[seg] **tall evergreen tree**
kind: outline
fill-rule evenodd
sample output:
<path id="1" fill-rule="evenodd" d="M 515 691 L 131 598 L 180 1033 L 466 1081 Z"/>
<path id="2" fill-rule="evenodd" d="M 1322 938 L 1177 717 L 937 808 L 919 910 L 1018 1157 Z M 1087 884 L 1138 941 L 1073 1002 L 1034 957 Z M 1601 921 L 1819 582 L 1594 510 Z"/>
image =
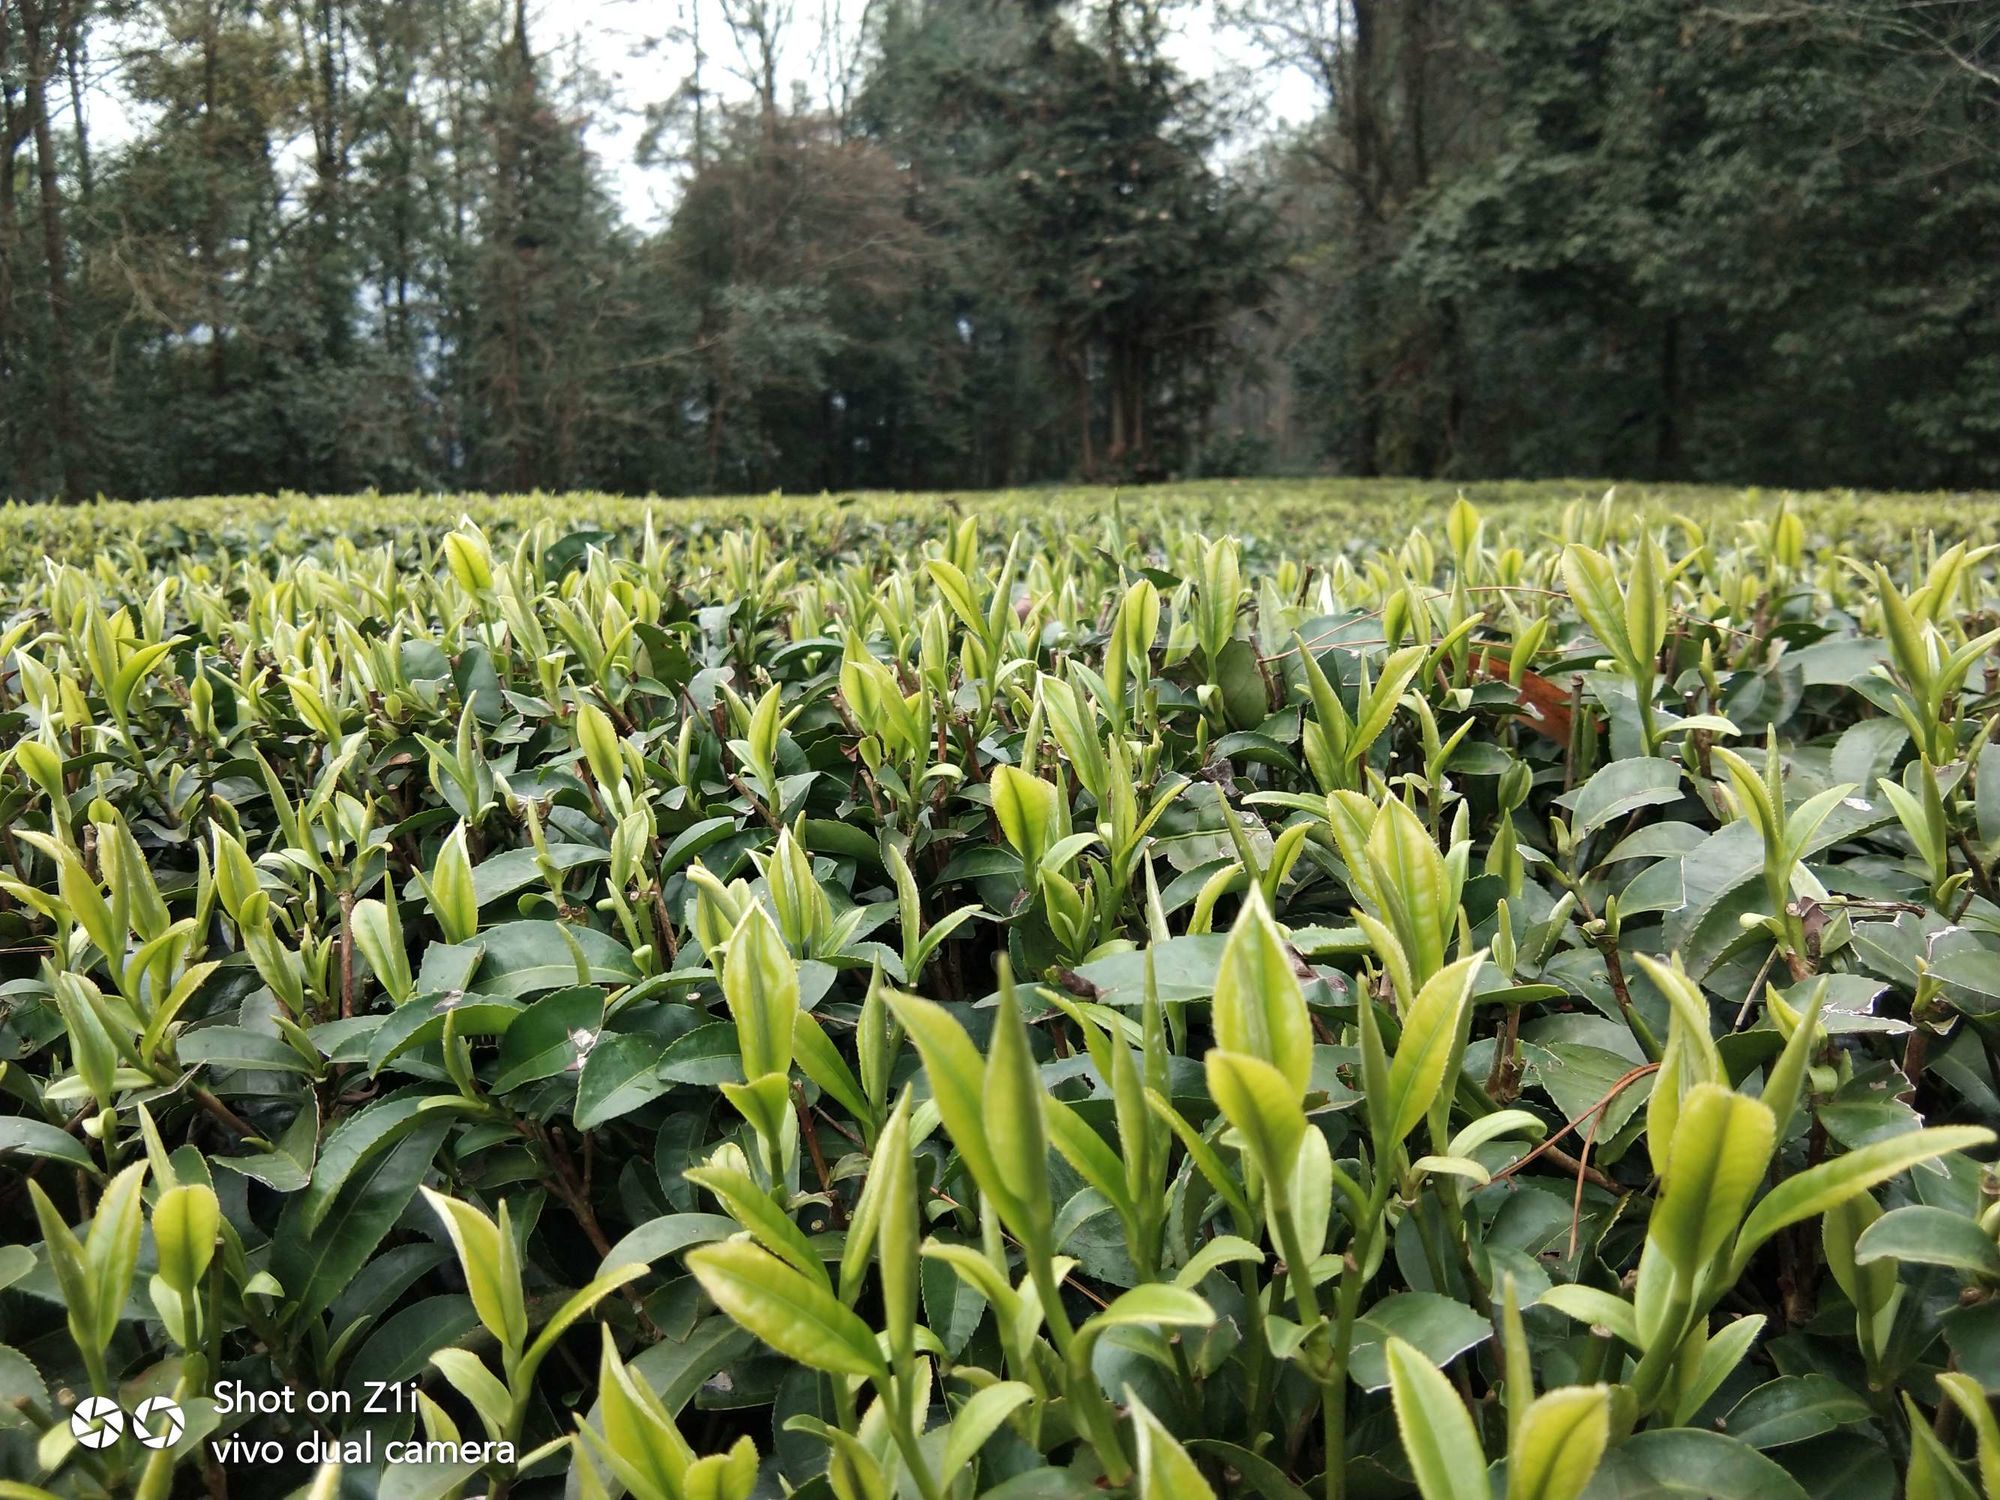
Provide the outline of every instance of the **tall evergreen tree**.
<path id="1" fill-rule="evenodd" d="M 600 158 L 617 103 L 564 46 L 565 12 L 511 0 L 0 0 L 0 487 L 27 496 L 429 486 L 730 490 L 969 486 L 1286 466 L 1461 475 L 1578 472 L 1809 483 L 2000 485 L 2000 16 L 1971 0 L 1231 0 L 1225 11 L 1267 61 L 1316 85 L 1316 116 L 1244 151 L 1227 87 L 1182 73 L 1174 29 L 1213 19 L 1191 0 L 676 0 L 662 43 L 678 61 L 645 140 L 666 189 L 663 223 L 632 223 Z M 110 58 L 119 129 L 92 129 L 92 61 Z"/>

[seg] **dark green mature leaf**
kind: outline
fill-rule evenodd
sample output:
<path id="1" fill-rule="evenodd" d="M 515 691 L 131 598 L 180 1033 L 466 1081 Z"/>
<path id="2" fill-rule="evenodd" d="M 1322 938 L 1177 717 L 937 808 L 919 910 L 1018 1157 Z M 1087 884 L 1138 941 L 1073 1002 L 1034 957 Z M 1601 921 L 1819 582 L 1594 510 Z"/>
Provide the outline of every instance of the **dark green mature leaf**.
<path id="1" fill-rule="evenodd" d="M 394 1144 L 427 1117 L 440 1117 L 470 1109 L 469 1102 L 452 1095 L 434 1095 L 419 1089 L 407 1089 L 375 1101 L 337 1124 L 320 1145 L 318 1157 L 299 1203 L 303 1228 L 309 1233 L 317 1230 L 341 1191 L 356 1171 L 378 1152 Z"/>
<path id="2" fill-rule="evenodd" d="M 290 1199 L 273 1238 L 271 1272 L 284 1287 L 287 1307 L 295 1318 L 315 1318 L 348 1286 L 410 1203 L 451 1125 L 450 1119 L 431 1118 L 417 1126 L 397 1145 L 357 1171 L 319 1216 L 317 1229 L 307 1229 L 303 1195 Z"/>
<path id="3" fill-rule="evenodd" d="M 1788 1500 L 1809 1500 L 1804 1490 L 1782 1467 L 1740 1440 L 1724 1434 L 1687 1428 L 1640 1432 L 1608 1453 L 1584 1495 L 1584 1500 Z"/>
<path id="4" fill-rule="evenodd" d="M 1120 953 L 1082 964 L 1075 972 L 1095 989 L 1097 999 L 1108 1005 L 1137 1008 L 1144 1000 L 1146 954 L 1151 953 L 1159 998 L 1162 1002 L 1206 999 L 1213 994 L 1228 938 L 1226 934 L 1173 937 L 1144 949 Z"/>
<path id="5" fill-rule="evenodd" d="M 47 1406 L 49 1401 L 48 1382 L 31 1360 L 10 1345 L 0 1344 L 0 1399 L 19 1410 L 27 1404 Z"/>
<path id="6" fill-rule="evenodd" d="M 368 1051 L 369 1072 L 377 1073 L 402 1054 L 442 1038 L 448 1017 L 458 1035 L 468 1038 L 504 1035 L 523 1010 L 519 1001 L 495 999 L 469 999 L 462 995 L 447 994 L 434 997 L 420 996 L 397 1008 L 370 1036 Z"/>
<path id="7" fill-rule="evenodd" d="M 670 1084 L 658 1075 L 664 1049 L 655 1039 L 642 1035 L 608 1035 L 601 1037 L 584 1058 L 579 1077 L 575 1116 L 577 1129 L 592 1130 L 638 1108 L 665 1092 Z"/>
<path id="8" fill-rule="evenodd" d="M 0 1116 L 0 1152 L 13 1152 L 63 1161 L 90 1171 L 97 1171 L 97 1164 L 79 1140 L 53 1125 L 22 1116 Z"/>
<path id="9" fill-rule="evenodd" d="M 473 887 L 475 903 L 482 908 L 527 888 L 541 884 L 544 879 L 537 851 L 531 847 L 501 851 L 473 866 Z M 548 847 L 548 859 L 558 870 L 569 871 L 609 861 L 609 851 L 594 845 L 552 841 Z"/>
<path id="10" fill-rule="evenodd" d="M 1724 1425 L 1731 1436 L 1758 1449 L 1770 1449 L 1811 1439 L 1838 1428 L 1872 1421 L 1874 1412 L 1866 1400 L 1825 1375 L 1809 1374 L 1781 1377 L 1751 1391 L 1731 1409 Z"/>
<path id="11" fill-rule="evenodd" d="M 1700 980 L 1745 937 L 1737 921 L 1739 911 L 1751 909 L 1762 896 L 1758 883 L 1762 862 L 1762 846 L 1755 829 L 1745 820 L 1719 828 L 1687 855 L 1685 865 L 1686 905 L 1665 923 L 1660 946 L 1665 951 L 1679 951 L 1689 973 Z M 1808 841 L 1802 857 L 1808 857 L 1884 826 L 1895 819 L 1887 799 L 1853 796 L 1838 804 Z M 1741 895 L 1742 903 L 1731 905 L 1731 898 Z"/>
<path id="12" fill-rule="evenodd" d="M 187 1065 L 206 1065 L 213 1068 L 302 1074 L 311 1072 L 311 1066 L 283 1038 L 232 1025 L 215 1025 L 183 1033 L 176 1048 L 180 1060 Z"/>
<path id="13" fill-rule="evenodd" d="M 611 937 L 590 928 L 550 921 L 520 920 L 483 931 L 478 938 L 486 953 L 475 978 L 474 989 L 482 995 L 515 998 L 580 984 L 615 985 L 634 983 L 641 977 L 628 949 Z M 581 975 L 571 942 L 582 955 L 585 972 Z"/>
<path id="14" fill-rule="evenodd" d="M 732 1022 L 718 1021 L 699 1026 L 669 1043 L 659 1060 L 658 1075 L 667 1082 L 711 1087 L 725 1083 L 744 1082 L 737 1029 Z"/>
<path id="15" fill-rule="evenodd" d="M 519 1014 L 507 1029 L 501 1041 L 492 1089 L 499 1095 L 569 1070 L 577 1064 L 585 1046 L 594 1046 L 604 1017 L 605 992 L 595 985 L 570 987 L 538 998 Z"/>
<path id="16" fill-rule="evenodd" d="M 1855 1243 L 1854 1259 L 1863 1265 L 1883 1258 L 1951 1267 L 1987 1277 L 2000 1278 L 2000 1250 L 1976 1220 L 1945 1209 L 1921 1205 L 1913 1205 L 1890 1211 L 1865 1229 Z"/>
<path id="17" fill-rule="evenodd" d="M 1493 1336 L 1492 1324 L 1470 1307 L 1451 1298 L 1432 1292 L 1403 1292 L 1383 1298 L 1358 1319 L 1350 1368 L 1352 1379 L 1365 1390 L 1378 1390 L 1388 1385 L 1388 1371 L 1382 1345 L 1391 1337 L 1402 1339 L 1440 1368 Z"/>
<path id="18" fill-rule="evenodd" d="M 1583 786 L 1555 800 L 1572 810 L 1573 831 L 1579 838 L 1642 809 L 1678 801 L 1682 794 L 1680 766 L 1674 762 L 1657 758 L 1637 757 L 1614 761 L 1600 768 Z"/>
<path id="19" fill-rule="evenodd" d="M 1251 730 L 1262 724 L 1270 711 L 1268 687 L 1254 647 L 1247 641 L 1238 639 L 1230 642 L 1216 664 L 1215 676 L 1221 690 L 1225 714 L 1232 725 L 1240 730 Z"/>
<path id="20" fill-rule="evenodd" d="M 320 1118 L 316 1102 L 309 1097 L 273 1148 L 248 1154 L 210 1157 L 208 1163 L 263 1183 L 275 1191 L 285 1193 L 296 1192 L 311 1180 L 320 1143 Z"/>
<path id="21" fill-rule="evenodd" d="M 362 1345 L 345 1375 L 351 1387 L 366 1391 L 372 1381 L 393 1384 L 412 1379 L 424 1370 L 432 1354 L 441 1348 L 462 1347 L 480 1327 L 479 1318 L 470 1298 L 461 1294 L 447 1294 L 421 1300 L 384 1319 Z"/>
<path id="22" fill-rule="evenodd" d="M 1286 1478 L 1284 1472 L 1269 1460 L 1238 1445 L 1217 1439 L 1194 1439 L 1187 1444 L 1194 1452 L 1212 1455 L 1240 1473 L 1247 1484 L 1266 1500 L 1308 1500 L 1306 1492 Z"/>
<path id="23" fill-rule="evenodd" d="M 1988 1301 L 1967 1306 L 1954 1307 L 1943 1314 L 1941 1321 L 1946 1342 L 1959 1366 L 1989 1390 L 2000 1390 L 2000 1303 Z"/>
<path id="24" fill-rule="evenodd" d="M 655 1218 L 633 1229 L 613 1245 L 600 1264 L 598 1275 L 625 1264 L 651 1264 L 691 1246 L 719 1241 L 741 1232 L 742 1226 L 728 1216 L 705 1213 L 676 1213 Z"/>
<path id="25" fill-rule="evenodd" d="M 1881 1444 L 1857 1430 L 1841 1430 L 1805 1444 L 1789 1447 L 1772 1454 L 1814 1500 L 1896 1500 L 1900 1488 L 1896 1463 Z"/>

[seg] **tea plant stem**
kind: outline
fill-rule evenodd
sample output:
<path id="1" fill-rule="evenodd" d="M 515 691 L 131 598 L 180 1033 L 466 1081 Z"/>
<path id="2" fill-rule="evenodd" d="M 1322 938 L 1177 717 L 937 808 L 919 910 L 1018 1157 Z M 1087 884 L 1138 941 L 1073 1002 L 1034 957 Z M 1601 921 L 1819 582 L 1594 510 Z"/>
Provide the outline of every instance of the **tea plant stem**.
<path id="1" fill-rule="evenodd" d="M 1657 1071 L 1659 1063 L 1648 1063 L 1633 1069 L 1616 1081 L 1608 1091 L 1584 1111 L 1552 1134 L 1544 1141 L 1518 1160 L 1494 1175 L 1496 1181 L 1512 1176 L 1544 1154 L 1570 1172 L 1590 1172 L 1595 1170 L 1556 1149 L 1556 1143 L 1588 1119 L 1605 1110 L 1617 1095 L 1639 1079 Z M 1593 1183 L 1614 1192 L 1619 1190 L 1617 1184 L 1606 1179 L 1590 1178 Z"/>
<path id="2" fill-rule="evenodd" d="M 1596 945 L 1604 959 L 1608 981 L 1625 1022 L 1649 1062 L 1659 1062 L 1661 1055 L 1660 1044 L 1638 1011 L 1631 995 L 1616 937 L 1607 932 L 1596 938 Z M 1584 910 L 1580 902 L 1579 913 Z"/>
<path id="3" fill-rule="evenodd" d="M 0 848 L 4 848 L 8 861 L 14 872 L 16 878 L 24 883 L 28 883 L 28 876 L 16 841 L 14 837 L 12 821 L 0 822 Z M 8 909 L 13 905 L 11 898 L 6 898 Z"/>
<path id="4" fill-rule="evenodd" d="M 1316 1290 L 1312 1283 L 1309 1262 L 1288 1205 L 1280 1200 L 1273 1205 L 1273 1216 L 1277 1223 L 1281 1248 L 1285 1256 L 1288 1290 L 1297 1307 L 1301 1324 L 1309 1327 L 1318 1321 L 1320 1313 Z"/>
<path id="5" fill-rule="evenodd" d="M 1244 1300 L 1246 1329 L 1249 1345 L 1249 1359 L 1247 1377 L 1246 1411 L 1253 1415 L 1264 1410 L 1265 1384 L 1269 1371 L 1270 1357 L 1267 1333 L 1261 1313 L 1261 1291 L 1254 1268 L 1247 1261 L 1238 1264 L 1238 1285 Z"/>
<path id="6" fill-rule="evenodd" d="M 214 1373 L 222 1367 L 221 1340 L 222 1334 L 221 1301 L 223 1269 L 219 1259 L 211 1262 L 207 1277 L 207 1316 L 204 1330 L 206 1354 L 204 1366 L 198 1372 L 193 1384 L 198 1388 L 206 1389 Z"/>
<path id="7" fill-rule="evenodd" d="M 566 1150 L 552 1132 L 524 1121 L 519 1126 L 539 1148 L 538 1152 L 547 1170 L 546 1179 L 550 1188 L 569 1210 L 601 1259 L 609 1254 L 612 1246 L 601 1227 Z"/>
<path id="8" fill-rule="evenodd" d="M 897 1446 L 923 1500 L 941 1500 L 942 1493 L 937 1478 L 921 1448 L 916 1422 L 921 1415 L 912 1410 L 913 1405 L 903 1375 L 897 1375 L 881 1388 L 881 1398 L 888 1404 L 889 1423 Z"/>
<path id="9" fill-rule="evenodd" d="M 1345 1354 L 1347 1339 L 1335 1336 L 1331 1373 L 1321 1384 L 1323 1443 L 1326 1453 L 1326 1500 L 1340 1500 L 1344 1493 L 1345 1401 Z M 1279 1200 L 1272 1207 L 1286 1263 L 1288 1287 L 1298 1310 L 1301 1324 L 1310 1329 L 1321 1323 L 1321 1314 L 1307 1257 L 1289 1206 Z M 1359 1283 L 1359 1273 L 1350 1255 L 1340 1289 L 1342 1312 L 1346 1311 L 1350 1286 Z"/>
<path id="10" fill-rule="evenodd" d="M 1436 1290 L 1442 1293 L 1449 1291 L 1444 1259 L 1437 1241 L 1437 1235 L 1427 1199 L 1420 1198 L 1414 1208 L 1418 1221 L 1418 1236 L 1426 1266 Z"/>
<path id="11" fill-rule="evenodd" d="M 1642 755 L 1649 757 L 1655 755 L 1659 740 L 1655 708 L 1652 698 L 1651 682 L 1634 684 L 1640 722 Z"/>
<path id="12" fill-rule="evenodd" d="M 729 775 L 730 783 L 745 799 L 751 808 L 773 832 L 783 832 L 783 826 L 776 814 L 760 799 L 753 793 L 740 774 L 731 771 Z"/>
<path id="13" fill-rule="evenodd" d="M 1657 1325 L 1658 1332 L 1644 1353 L 1634 1374 L 1633 1385 L 1638 1411 L 1641 1415 L 1651 1412 L 1661 1396 L 1687 1330 L 1692 1298 L 1676 1273 L 1674 1286 L 1663 1314 Z"/>
<path id="14" fill-rule="evenodd" d="M 854 1395 L 847 1376 L 836 1374 L 831 1374 L 826 1377 L 831 1388 L 836 1425 L 842 1430 L 851 1433 L 856 1431 L 858 1426 Z"/>
<path id="15" fill-rule="evenodd" d="M 1615 1336 L 1605 1333 L 1592 1333 L 1584 1353 L 1578 1361 L 1578 1382 L 1583 1383 L 1593 1383 L 1603 1379 L 1616 1354 L 1619 1347 Z"/>
<path id="16" fill-rule="evenodd" d="M 1362 1286 L 1362 1263 L 1351 1248 L 1344 1262 L 1337 1327 L 1334 1336 L 1334 1369 L 1322 1386 L 1326 1500 L 1342 1500 L 1345 1495 L 1346 1399 L 1353 1334 Z"/>
<path id="17" fill-rule="evenodd" d="M 339 955 L 340 1014 L 343 1019 L 351 1018 L 353 1011 L 353 994 L 354 988 L 353 955 L 354 942 L 352 920 L 354 892 L 349 888 L 342 891 L 339 898 L 340 914 Z"/>
<path id="18" fill-rule="evenodd" d="M 792 1092 L 800 1136 L 806 1147 L 821 1189 L 834 1206 L 834 1214 L 837 1221 L 841 1213 L 837 1197 L 834 1193 L 829 1168 L 817 1136 L 803 1085 L 795 1083 Z"/>
<path id="19" fill-rule="evenodd" d="M 135 741 L 128 727 L 120 723 L 121 737 L 132 764 L 163 814 L 169 827 L 180 828 L 181 821 L 164 788 L 146 757 Z"/>
<path id="20" fill-rule="evenodd" d="M 665 953 L 669 969 L 677 961 L 679 948 L 674 926 L 668 911 L 659 880 L 655 879 L 651 884 L 649 896 L 651 914 L 660 951 Z"/>
<path id="21" fill-rule="evenodd" d="M 1475 1308 L 1484 1315 L 1491 1316 L 1492 1308 L 1489 1289 L 1475 1269 L 1468 1246 L 1463 1207 L 1455 1187 L 1445 1184 L 1438 1196 L 1437 1206 L 1442 1223 L 1443 1246 L 1437 1252 L 1440 1258 L 1447 1256 L 1459 1266 L 1467 1296 Z M 1444 1277 L 1437 1275 L 1437 1282 L 1439 1291 L 1445 1290 Z"/>
<path id="22" fill-rule="evenodd" d="M 1115 1417 L 1088 1361 L 1073 1357 L 1078 1351 L 1074 1330 L 1063 1307 L 1051 1257 L 1041 1246 L 1028 1248 L 1031 1271 L 1056 1350 L 1063 1361 L 1068 1395 L 1078 1405 L 1081 1424 L 1086 1427 L 1105 1467 L 1106 1478 L 1116 1485 L 1129 1480 L 1133 1469 L 1117 1432 Z"/>
<path id="23" fill-rule="evenodd" d="M 1485 1092 L 1503 1105 L 1517 1094 L 1516 1066 L 1519 1052 L 1519 1029 L 1522 1006 L 1508 1006 L 1504 1026 L 1496 1044 L 1493 1063 L 1485 1084 Z"/>
<path id="24" fill-rule="evenodd" d="M 215 1095 L 205 1088 L 195 1087 L 190 1091 L 198 1106 L 239 1135 L 246 1138 L 257 1134 L 256 1129 L 239 1116 Z"/>

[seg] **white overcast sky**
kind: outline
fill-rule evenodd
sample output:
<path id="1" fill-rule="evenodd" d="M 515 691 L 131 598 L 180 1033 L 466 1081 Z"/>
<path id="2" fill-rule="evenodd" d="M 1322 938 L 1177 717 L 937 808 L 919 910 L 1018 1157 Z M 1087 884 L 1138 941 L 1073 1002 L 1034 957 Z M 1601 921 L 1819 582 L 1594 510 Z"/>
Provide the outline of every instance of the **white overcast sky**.
<path id="1" fill-rule="evenodd" d="M 690 54 L 684 49 L 648 44 L 671 27 L 679 8 L 677 0 L 540 0 L 537 16 L 545 43 L 559 38 L 574 45 L 583 61 L 611 84 L 623 114 L 619 128 L 599 128 L 595 144 L 629 214 L 641 222 L 657 217 L 675 189 L 667 173 L 640 169 L 633 160 L 645 104 L 670 95 L 690 68 Z M 1192 76 L 1204 78 L 1265 63 L 1247 39 L 1217 21 L 1209 0 L 1194 0 L 1179 9 L 1172 52 L 1176 62 Z M 813 53 L 829 19 L 850 24 L 862 11 L 864 0 L 795 0 L 794 23 L 784 58 L 787 80 L 806 80 L 814 68 Z M 1315 88 L 1305 76 L 1292 70 L 1272 70 L 1259 77 L 1260 100 L 1269 126 L 1303 123 L 1315 108 Z M 710 57 L 709 87 L 742 92 L 724 66 L 733 59 L 730 42 L 711 1 L 703 25 L 704 50 Z"/>
<path id="2" fill-rule="evenodd" d="M 606 82 L 614 99 L 614 111 L 596 122 L 591 140 L 629 218 L 642 224 L 658 221 L 678 188 L 673 173 L 640 167 L 635 158 L 646 106 L 669 97 L 690 71 L 691 49 L 658 40 L 675 27 L 682 0 L 531 0 L 530 25 L 539 52 L 576 59 Z M 1190 76 L 1208 79 L 1258 67 L 1254 99 L 1262 114 L 1261 128 L 1303 123 L 1315 110 L 1315 86 L 1296 70 L 1270 68 L 1248 39 L 1219 21 L 1210 0 L 1189 0 L 1177 13 L 1170 53 Z M 816 49 L 829 21 L 851 28 L 867 0 L 792 0 L 793 20 L 783 56 L 784 87 L 814 78 Z M 134 123 L 122 105 L 115 40 L 97 48 L 86 110 L 94 140 L 112 146 L 132 135 Z M 703 44 L 711 62 L 705 81 L 710 90 L 741 95 L 746 87 L 727 71 L 734 54 L 715 0 L 700 0 L 704 7 Z M 295 142 L 302 163 L 307 142 Z"/>

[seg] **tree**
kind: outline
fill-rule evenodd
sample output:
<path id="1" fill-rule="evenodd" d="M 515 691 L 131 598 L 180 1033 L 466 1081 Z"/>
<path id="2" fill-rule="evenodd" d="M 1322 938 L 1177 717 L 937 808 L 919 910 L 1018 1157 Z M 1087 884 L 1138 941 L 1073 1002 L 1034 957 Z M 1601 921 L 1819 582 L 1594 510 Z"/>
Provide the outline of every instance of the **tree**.
<path id="1" fill-rule="evenodd" d="M 46 305 L 49 428 L 64 498 L 73 501 L 83 498 L 85 453 L 74 362 L 73 317 L 70 302 L 70 248 L 64 222 L 64 197 L 49 103 L 50 86 L 66 56 L 73 56 L 82 19 L 81 0 L 18 0 L 22 48 L 22 106 L 26 129 L 33 141 Z"/>
<path id="2" fill-rule="evenodd" d="M 560 9 L 513 0 L 0 0 L 0 476 L 18 495 L 590 485 L 665 491 L 977 486 L 1291 466 L 1466 476 L 1554 472 L 1885 485 L 2000 484 L 2000 15 L 1967 0 L 1233 0 L 1227 9 L 1264 61 L 1314 83 L 1315 117 L 1243 145 L 1248 99 L 1176 69 L 1175 29 L 1203 14 L 1184 0 L 676 0 L 660 44 L 685 67 L 650 108 L 643 157 L 664 172 L 665 223 L 634 223 L 597 156 L 619 101 L 561 40 Z M 86 68 L 110 56 L 123 130 L 92 130 Z"/>
<path id="3" fill-rule="evenodd" d="M 1476 305 L 1485 403 L 1478 469 L 1621 472 L 1673 477 L 1895 484 L 1992 482 L 1993 375 L 2000 349 L 1996 159 L 1966 154 L 1950 132 L 1909 128 L 1915 110 L 1993 115 L 1983 82 L 1934 53 L 1896 59 L 1816 10 L 1779 22 L 1751 10 L 1689 9 L 1675 0 L 1605 7 L 1531 1 L 1485 9 L 1476 36 L 1490 67 L 1491 149 L 1429 200 L 1398 272 L 1419 302 Z"/>
<path id="4" fill-rule="evenodd" d="M 1326 445 L 1340 469 L 1361 474 L 1447 471 L 1456 461 L 1468 401 L 1464 322 L 1457 300 L 1447 295 L 1420 302 L 1396 284 L 1397 269 L 1424 205 L 1442 177 L 1477 158 L 1482 110 L 1481 59 L 1464 34 L 1466 9 L 1426 0 L 1244 0 L 1231 13 L 1275 65 L 1295 69 L 1313 82 L 1322 111 L 1273 163 L 1278 187 L 1300 246 L 1283 326 L 1313 329 L 1290 346 L 1304 393 L 1326 414 Z"/>
<path id="5" fill-rule="evenodd" d="M 529 33 L 526 0 L 515 0 L 511 32 L 495 60 L 489 122 L 493 138 L 492 178 L 478 260 L 474 330 L 466 351 L 476 396 L 476 414 L 468 430 L 475 483 L 518 490 L 578 483 L 584 476 L 587 431 L 602 397 L 601 350 L 614 311 L 606 299 L 618 244 L 612 211 L 582 138 L 584 110 L 569 111 L 548 89 Z"/>
<path id="6" fill-rule="evenodd" d="M 1043 414 L 1058 423 L 1067 465 L 1088 476 L 1157 474 L 1189 467 L 1200 445 L 1229 313 L 1259 294 L 1265 269 L 1259 208 L 1213 171 L 1211 101 L 1168 62 L 1164 44 L 1169 6 L 1137 0 L 1106 0 L 1074 23 L 1056 7 L 995 8 L 975 3 L 896 8 L 885 36 L 883 74 L 871 104 L 877 128 L 910 157 L 927 212 L 949 237 L 984 239 L 991 249 L 981 265 L 1002 274 L 1018 338 L 1033 340 L 1042 377 L 1068 392 L 1068 412 Z M 968 338 L 980 331 L 960 314 Z"/>

